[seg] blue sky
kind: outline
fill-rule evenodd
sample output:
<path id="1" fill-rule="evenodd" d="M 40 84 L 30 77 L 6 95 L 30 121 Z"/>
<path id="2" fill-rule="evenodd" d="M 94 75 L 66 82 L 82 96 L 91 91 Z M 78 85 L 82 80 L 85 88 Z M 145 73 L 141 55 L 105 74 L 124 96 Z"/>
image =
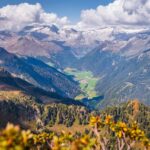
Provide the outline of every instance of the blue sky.
<path id="1" fill-rule="evenodd" d="M 31 4 L 40 3 L 44 9 L 48 12 L 53 12 L 57 14 L 59 15 L 57 16 L 66 16 L 73 22 L 79 21 L 80 17 L 81 10 L 93 8 L 95 8 L 99 5 L 106 5 L 112 1 L 113 0 L 0 0 L 0 7 L 2 7 L 9 4 L 17 4 L 21 3 L 26 2 Z"/>

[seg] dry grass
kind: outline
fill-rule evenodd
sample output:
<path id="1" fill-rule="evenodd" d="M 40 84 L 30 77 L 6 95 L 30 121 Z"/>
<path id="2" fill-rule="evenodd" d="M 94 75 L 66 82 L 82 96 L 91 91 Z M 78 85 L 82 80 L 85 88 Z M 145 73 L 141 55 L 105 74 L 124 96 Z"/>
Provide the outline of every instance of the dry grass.
<path id="1" fill-rule="evenodd" d="M 22 95 L 21 91 L 16 91 L 18 90 L 14 91 L 0 91 L 0 100 L 3 99 L 9 99 L 17 97 L 17 96 Z"/>
<path id="2" fill-rule="evenodd" d="M 67 133 L 72 133 L 73 134 L 77 132 L 79 132 L 83 133 L 85 130 L 86 129 L 90 129 L 90 126 L 88 125 L 78 125 L 76 124 L 70 127 L 66 127 L 66 126 L 61 124 L 58 124 L 54 125 L 55 126 L 49 128 L 50 130 L 55 132 L 59 133 L 63 131 Z"/>

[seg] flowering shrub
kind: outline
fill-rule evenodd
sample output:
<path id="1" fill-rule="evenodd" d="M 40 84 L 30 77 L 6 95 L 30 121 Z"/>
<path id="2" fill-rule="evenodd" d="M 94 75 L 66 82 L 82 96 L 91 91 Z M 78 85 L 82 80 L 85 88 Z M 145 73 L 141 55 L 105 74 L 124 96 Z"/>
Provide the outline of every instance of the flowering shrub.
<path id="1" fill-rule="evenodd" d="M 24 150 L 25 148 L 29 148 L 30 146 L 31 139 L 33 138 L 33 135 L 29 130 L 27 131 L 22 130 L 18 127 L 20 126 L 15 126 L 11 124 L 8 124 L 5 129 L 0 132 L 0 150 Z"/>
<path id="2" fill-rule="evenodd" d="M 103 119 L 98 116 L 92 116 L 89 123 L 90 127 L 91 127 L 88 133 L 84 133 L 79 135 L 78 134 L 74 134 L 68 133 L 63 132 L 59 134 L 57 133 L 49 133 L 43 132 L 38 134 L 34 134 L 29 131 L 25 131 L 20 129 L 19 126 L 15 126 L 11 124 L 8 124 L 5 129 L 0 131 L 0 150 L 24 150 L 28 149 L 35 150 L 115 150 L 137 150 L 135 149 L 148 150 L 150 147 L 150 142 L 143 131 L 138 128 L 138 124 L 134 121 L 132 125 L 128 126 L 125 122 L 117 121 L 119 122 L 114 122 L 113 117 L 109 115 L 104 118 Z"/>

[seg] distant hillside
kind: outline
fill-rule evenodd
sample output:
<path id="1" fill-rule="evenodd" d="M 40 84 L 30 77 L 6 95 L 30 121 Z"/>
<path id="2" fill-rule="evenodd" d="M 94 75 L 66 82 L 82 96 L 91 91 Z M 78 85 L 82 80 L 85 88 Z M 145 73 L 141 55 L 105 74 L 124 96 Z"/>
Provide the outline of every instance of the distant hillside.
<path id="1" fill-rule="evenodd" d="M 44 90 L 37 87 L 19 78 L 15 77 L 14 77 L 8 72 L 3 68 L 0 68 L 0 92 L 11 92 L 21 93 L 35 97 L 38 102 L 43 103 L 47 103 L 45 104 L 52 103 L 58 103 L 71 104 L 75 104 L 82 105 L 82 103 L 78 102 L 68 98 L 64 98 L 57 94 L 58 93 L 44 91 Z M 10 96 L 11 98 L 11 94 L 7 96 L 9 97 Z"/>
<path id="2" fill-rule="evenodd" d="M 148 62 L 150 61 L 149 51 L 144 52 L 137 56 L 128 58 L 128 57 L 121 56 L 114 52 L 114 53 L 107 51 L 103 51 L 99 49 L 96 49 L 91 52 L 81 59 L 80 59 L 78 67 L 79 70 L 89 70 L 93 72 L 95 76 L 99 78 L 99 81 L 97 82 L 96 89 L 98 95 L 100 95 L 105 96 L 103 100 L 98 102 L 95 106 L 98 108 L 102 108 L 108 105 L 116 104 L 131 99 L 137 98 L 142 102 L 146 104 L 150 104 L 149 97 L 150 99 L 150 87 L 149 89 L 150 82 L 149 77 L 150 73 L 149 64 Z"/>
<path id="3" fill-rule="evenodd" d="M 54 68 L 48 65 L 37 59 L 29 57 L 23 57 L 17 56 L 6 51 L 5 49 L 1 48 L 0 49 L 0 66 L 5 68 L 11 73 L 15 76 L 19 77 L 35 85 L 36 86 L 41 88 L 47 91 L 56 92 L 60 95 L 64 97 L 68 97 L 72 98 L 79 94 L 80 93 L 80 89 L 77 82 L 73 81 L 70 77 L 60 72 Z"/>

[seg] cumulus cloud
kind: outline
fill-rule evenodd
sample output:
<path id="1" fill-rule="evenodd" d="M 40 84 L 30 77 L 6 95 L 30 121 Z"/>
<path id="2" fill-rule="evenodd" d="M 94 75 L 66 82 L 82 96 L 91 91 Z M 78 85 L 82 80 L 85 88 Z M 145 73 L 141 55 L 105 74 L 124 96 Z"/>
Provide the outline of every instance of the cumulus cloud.
<path id="1" fill-rule="evenodd" d="M 106 26 L 118 26 L 116 25 L 123 26 L 149 26 L 150 22 L 150 0 L 114 0 L 113 2 L 105 6 L 99 5 L 96 9 L 92 9 L 84 10 L 81 13 L 81 20 L 76 24 L 73 26 L 75 27 L 84 29 L 93 27 Z M 57 26 L 62 27 L 65 25 L 69 25 L 70 27 L 69 21 L 67 17 L 58 17 L 57 14 L 53 13 L 49 13 L 45 12 L 39 3 L 33 5 L 26 3 L 22 3 L 18 5 L 8 5 L 2 8 L 0 8 L 0 30 L 6 29 L 10 30 L 14 30 L 14 31 L 22 29 L 25 26 L 34 23 L 52 24 L 56 24 Z"/>
<path id="2" fill-rule="evenodd" d="M 119 25 L 128 26 L 149 26 L 150 22 L 150 0 L 116 0 L 111 3 L 105 6 L 100 5 L 95 9 L 83 10 L 81 13 L 81 20 L 78 24 L 78 27 L 82 27 L 82 28 L 86 27 L 105 26 Z"/>
<path id="3" fill-rule="evenodd" d="M 40 23 L 51 24 L 55 24 L 59 26 L 61 26 L 65 25 L 69 23 L 68 18 L 66 17 L 59 18 L 56 14 L 52 13 L 48 13 L 44 11 L 39 3 L 33 5 L 26 3 L 22 3 L 18 5 L 8 5 L 2 8 L 0 8 L 0 28 L 1 30 L 5 29 L 10 30 L 19 30 L 26 26 L 27 25 L 33 23 Z"/>

